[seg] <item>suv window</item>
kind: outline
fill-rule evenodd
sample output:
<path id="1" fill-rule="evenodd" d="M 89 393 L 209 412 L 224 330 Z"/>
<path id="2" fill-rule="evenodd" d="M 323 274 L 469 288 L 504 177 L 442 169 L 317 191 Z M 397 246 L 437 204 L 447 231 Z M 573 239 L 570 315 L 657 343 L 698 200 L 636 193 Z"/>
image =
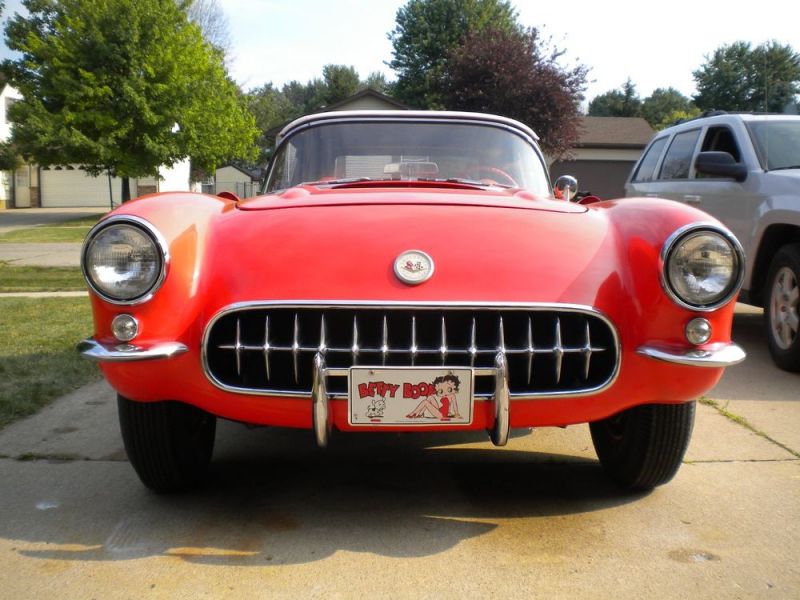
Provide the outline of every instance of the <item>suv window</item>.
<path id="1" fill-rule="evenodd" d="M 727 127 L 710 127 L 707 131 L 700 151 L 718 151 L 730 153 L 736 162 L 741 161 L 740 153 L 733 134 L 731 130 Z"/>
<path id="2" fill-rule="evenodd" d="M 691 162 L 700 133 L 700 129 L 696 129 L 689 131 L 680 133 L 675 135 L 671 144 L 668 150 L 661 168 L 660 179 L 688 179 Z"/>
<path id="3" fill-rule="evenodd" d="M 651 181 L 654 177 L 654 172 L 668 137 L 663 137 L 654 141 L 650 146 L 643 157 L 633 178 L 633 181 Z"/>

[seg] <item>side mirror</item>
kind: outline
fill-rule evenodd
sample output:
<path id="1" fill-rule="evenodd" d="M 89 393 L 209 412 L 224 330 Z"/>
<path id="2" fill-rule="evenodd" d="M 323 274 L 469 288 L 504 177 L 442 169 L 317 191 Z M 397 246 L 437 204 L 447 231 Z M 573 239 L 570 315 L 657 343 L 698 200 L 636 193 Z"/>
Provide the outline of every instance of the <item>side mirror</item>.
<path id="1" fill-rule="evenodd" d="M 730 153 L 718 151 L 709 151 L 699 153 L 695 162 L 695 168 L 697 172 L 713 176 L 730 177 L 740 182 L 745 180 L 747 176 L 747 168 L 745 164 L 740 162 L 736 162 L 734 158 Z"/>
<path id="2" fill-rule="evenodd" d="M 556 198 L 571 201 L 576 196 L 578 189 L 578 183 L 576 178 L 568 175 L 562 175 L 556 180 L 553 191 Z"/>

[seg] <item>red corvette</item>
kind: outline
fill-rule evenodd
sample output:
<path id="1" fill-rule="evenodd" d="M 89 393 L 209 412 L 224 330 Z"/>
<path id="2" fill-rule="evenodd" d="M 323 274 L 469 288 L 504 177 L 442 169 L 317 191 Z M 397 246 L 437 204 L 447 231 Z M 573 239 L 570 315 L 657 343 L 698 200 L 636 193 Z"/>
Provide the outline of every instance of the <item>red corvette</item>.
<path id="1" fill-rule="evenodd" d="M 553 195 L 544 158 L 530 129 L 507 118 L 467 113 L 380 111 L 318 114 L 300 119 L 283 129 L 261 196 L 245 200 L 188 193 L 155 194 L 126 204 L 98 223 L 85 240 L 81 264 L 92 295 L 95 335 L 78 346 L 85 357 L 99 361 L 106 378 L 118 392 L 121 429 L 129 458 L 145 486 L 167 492 L 199 482 L 211 458 L 217 417 L 255 424 L 311 429 L 318 445 L 326 446 L 332 428 L 343 432 L 382 431 L 487 430 L 496 446 L 505 444 L 511 428 L 559 426 L 588 422 L 601 464 L 612 478 L 627 488 L 650 488 L 668 481 L 677 472 L 692 432 L 695 399 L 716 384 L 726 366 L 742 361 L 745 353 L 729 339 L 735 298 L 742 280 L 744 255 L 735 237 L 707 215 L 682 204 L 652 199 L 573 203 L 574 179 L 559 180 Z"/>

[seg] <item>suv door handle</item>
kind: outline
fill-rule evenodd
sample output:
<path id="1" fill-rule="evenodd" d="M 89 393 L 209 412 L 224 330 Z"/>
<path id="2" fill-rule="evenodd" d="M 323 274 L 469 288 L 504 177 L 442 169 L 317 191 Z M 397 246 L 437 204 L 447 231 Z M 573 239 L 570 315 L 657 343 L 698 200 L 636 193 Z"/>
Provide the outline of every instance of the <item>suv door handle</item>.
<path id="1" fill-rule="evenodd" d="M 685 200 L 687 204 L 691 204 L 695 205 L 697 204 L 701 204 L 702 197 L 698 195 L 684 195 L 684 200 Z"/>

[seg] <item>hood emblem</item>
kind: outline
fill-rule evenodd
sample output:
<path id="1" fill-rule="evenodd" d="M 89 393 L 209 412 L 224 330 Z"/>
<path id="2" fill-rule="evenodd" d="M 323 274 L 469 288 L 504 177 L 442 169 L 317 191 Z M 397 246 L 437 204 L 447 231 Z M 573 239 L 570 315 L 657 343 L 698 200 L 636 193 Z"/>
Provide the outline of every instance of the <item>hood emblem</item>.
<path id="1" fill-rule="evenodd" d="M 418 250 L 407 250 L 399 255 L 394 262 L 394 273 L 400 281 L 409 285 L 416 285 L 428 280 L 432 275 L 434 271 L 434 263 L 431 257 L 425 252 Z"/>

